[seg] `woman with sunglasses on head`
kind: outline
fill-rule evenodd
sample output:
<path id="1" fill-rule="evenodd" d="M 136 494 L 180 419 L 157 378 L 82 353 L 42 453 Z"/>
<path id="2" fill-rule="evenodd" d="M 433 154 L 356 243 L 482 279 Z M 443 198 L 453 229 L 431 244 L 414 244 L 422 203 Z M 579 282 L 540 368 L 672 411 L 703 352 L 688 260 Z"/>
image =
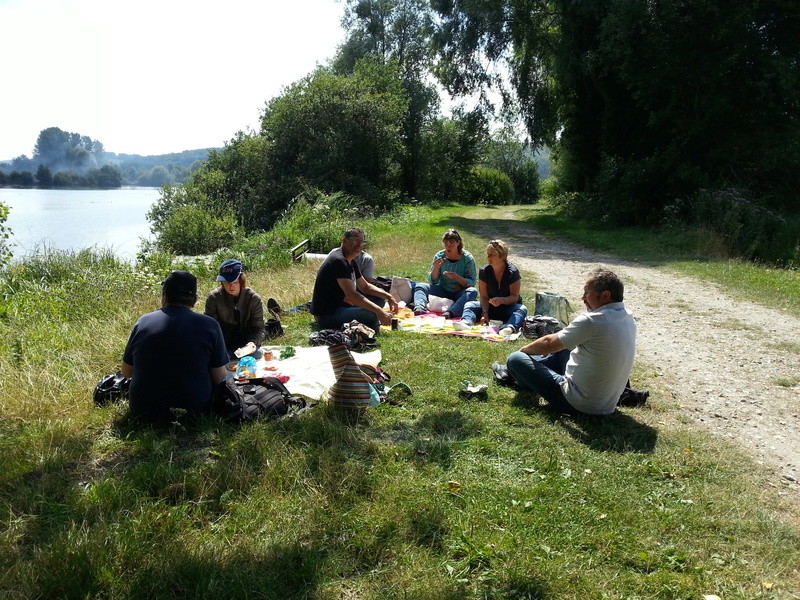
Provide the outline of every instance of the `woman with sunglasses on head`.
<path id="1" fill-rule="evenodd" d="M 250 355 L 260 359 L 261 355 L 259 347 L 266 337 L 263 304 L 260 296 L 248 286 L 241 261 L 234 259 L 228 259 L 221 264 L 217 280 L 221 284 L 207 296 L 204 313 L 212 317 L 219 323 L 222 330 L 226 348 L 231 361 Z"/>
<path id="2" fill-rule="evenodd" d="M 491 320 L 499 320 L 503 322 L 500 334 L 511 335 L 519 330 L 527 314 L 527 309 L 522 303 L 522 299 L 520 295 L 521 277 L 517 268 L 508 261 L 508 245 L 500 240 L 493 240 L 486 246 L 488 264 L 481 268 L 479 274 L 479 301 L 468 302 L 464 308 L 462 320 L 453 326 L 459 329 L 470 327 L 476 323 L 486 324 Z"/>
<path id="3" fill-rule="evenodd" d="M 414 313 L 418 315 L 427 312 L 428 296 L 432 295 L 453 300 L 453 305 L 442 314 L 447 318 L 457 317 L 461 316 L 465 304 L 477 298 L 477 290 L 474 286 L 476 279 L 476 266 L 473 256 L 463 248 L 463 242 L 459 233 L 453 229 L 449 229 L 443 234 L 442 241 L 444 248 L 434 256 L 428 276 L 429 283 L 416 283 L 413 297 L 414 305 Z"/>

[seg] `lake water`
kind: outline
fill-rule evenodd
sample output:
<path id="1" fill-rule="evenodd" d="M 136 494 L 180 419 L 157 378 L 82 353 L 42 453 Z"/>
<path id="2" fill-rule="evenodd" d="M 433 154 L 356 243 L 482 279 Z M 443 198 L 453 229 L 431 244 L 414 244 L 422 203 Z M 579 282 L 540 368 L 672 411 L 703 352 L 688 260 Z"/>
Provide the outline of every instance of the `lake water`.
<path id="1" fill-rule="evenodd" d="M 77 250 L 90 247 L 108 248 L 121 258 L 128 260 L 134 259 L 140 245 L 140 238 L 149 236 L 149 224 L 144 216 L 159 196 L 160 188 L 127 188 L 111 190 L 56 190 L 0 188 L 0 202 L 11 208 L 6 224 L 13 232 L 9 239 L 15 259 L 32 254 L 43 247 L 62 250 Z"/>

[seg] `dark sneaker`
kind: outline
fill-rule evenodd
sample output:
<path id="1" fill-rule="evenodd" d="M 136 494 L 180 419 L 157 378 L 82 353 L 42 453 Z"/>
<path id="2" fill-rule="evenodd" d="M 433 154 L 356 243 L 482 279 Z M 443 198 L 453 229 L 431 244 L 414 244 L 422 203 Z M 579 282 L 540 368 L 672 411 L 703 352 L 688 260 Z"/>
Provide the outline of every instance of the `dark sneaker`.
<path id="1" fill-rule="evenodd" d="M 507 366 L 498 362 L 494 362 L 491 366 L 494 376 L 495 383 L 499 385 L 511 387 L 516 387 L 516 381 L 512 378 L 508 372 Z"/>
<path id="2" fill-rule="evenodd" d="M 445 319 L 446 320 L 451 320 L 453 316 L 451 312 L 447 311 L 443 311 L 442 315 Z"/>
<path id="3" fill-rule="evenodd" d="M 275 318 L 279 318 L 283 311 L 282 310 L 279 304 L 275 299 L 269 298 L 267 302 L 267 309 L 270 314 Z"/>
<path id="4" fill-rule="evenodd" d="M 426 308 L 418 306 L 415 306 L 413 310 L 415 316 L 418 316 L 424 314 L 428 312 Z"/>
<path id="5" fill-rule="evenodd" d="M 625 388 L 620 396 L 618 403 L 619 406 L 633 407 L 645 405 L 649 397 L 649 391 L 645 390 L 636 390 L 629 388 Z"/>

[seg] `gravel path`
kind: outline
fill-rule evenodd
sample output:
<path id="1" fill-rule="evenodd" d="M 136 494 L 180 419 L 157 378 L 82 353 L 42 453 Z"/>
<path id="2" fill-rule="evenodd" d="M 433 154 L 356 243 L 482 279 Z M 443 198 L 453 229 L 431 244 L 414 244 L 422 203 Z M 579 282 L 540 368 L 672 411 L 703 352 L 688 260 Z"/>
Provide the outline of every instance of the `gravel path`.
<path id="1" fill-rule="evenodd" d="M 625 304 L 635 315 L 638 327 L 637 361 L 658 373 L 667 392 L 654 395 L 652 400 L 657 403 L 669 402 L 713 434 L 734 439 L 771 473 L 773 484 L 800 500 L 800 388 L 780 386 L 778 380 L 800 382 L 800 359 L 796 350 L 800 337 L 800 319 L 732 297 L 713 284 L 635 263 L 541 235 L 526 224 L 508 220 L 503 237 L 511 245 L 510 260 L 521 269 L 537 275 L 541 281 L 537 288 L 565 295 L 576 309 L 582 306 L 579 299 L 585 272 L 596 265 L 604 265 L 618 273 L 626 285 Z M 478 232 L 489 240 L 499 234 L 486 228 Z M 780 343 L 791 344 L 788 349 L 781 349 Z"/>

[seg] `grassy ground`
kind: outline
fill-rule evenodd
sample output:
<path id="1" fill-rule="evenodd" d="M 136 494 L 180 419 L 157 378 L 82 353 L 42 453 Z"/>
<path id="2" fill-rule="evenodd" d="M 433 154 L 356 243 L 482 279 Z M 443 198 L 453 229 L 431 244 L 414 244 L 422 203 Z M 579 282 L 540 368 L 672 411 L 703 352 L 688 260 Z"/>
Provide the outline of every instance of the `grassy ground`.
<path id="1" fill-rule="evenodd" d="M 783 310 L 795 316 L 800 316 L 800 271 L 773 268 L 727 257 L 716 235 L 705 230 L 656 230 L 637 228 L 617 228 L 569 219 L 545 202 L 524 211 L 527 221 L 551 235 L 558 236 L 589 247 L 611 252 L 623 257 L 667 268 L 714 282 L 735 295 L 769 307 Z"/>
<path id="2" fill-rule="evenodd" d="M 517 345 L 397 332 L 381 334 L 382 365 L 396 381 L 409 383 L 415 393 L 402 407 L 380 406 L 358 425 L 345 425 L 318 406 L 298 419 L 234 427 L 209 419 L 157 429 L 136 429 L 127 421 L 124 406 L 92 408 L 89 391 L 102 374 L 113 371 L 135 317 L 156 307 L 158 273 L 141 273 L 86 257 L 59 265 L 52 261 L 1 285 L 0 346 L 0 598 L 38 598 L 583 599 L 696 599 L 712 593 L 724 599 L 798 598 L 799 538 L 794 512 L 763 487 L 758 470 L 732 447 L 684 428 L 657 396 L 650 409 L 627 409 L 600 420 L 563 419 L 540 408 L 534 397 L 491 385 L 488 401 L 461 400 L 457 393 L 461 379 L 490 384 L 489 363 L 503 359 Z M 371 224 L 367 235 L 380 272 L 422 277 L 456 208 L 422 210 Z M 287 270 L 252 272 L 251 286 L 287 306 L 309 298 L 315 266 L 296 264 Z M 286 343 L 304 344 L 311 329 L 308 316 L 285 317 Z M 522 292 L 530 297 L 536 274 L 526 273 Z M 633 382 L 650 385 L 641 367 Z M 467 248 L 479 248 L 479 240 L 467 234 Z"/>

